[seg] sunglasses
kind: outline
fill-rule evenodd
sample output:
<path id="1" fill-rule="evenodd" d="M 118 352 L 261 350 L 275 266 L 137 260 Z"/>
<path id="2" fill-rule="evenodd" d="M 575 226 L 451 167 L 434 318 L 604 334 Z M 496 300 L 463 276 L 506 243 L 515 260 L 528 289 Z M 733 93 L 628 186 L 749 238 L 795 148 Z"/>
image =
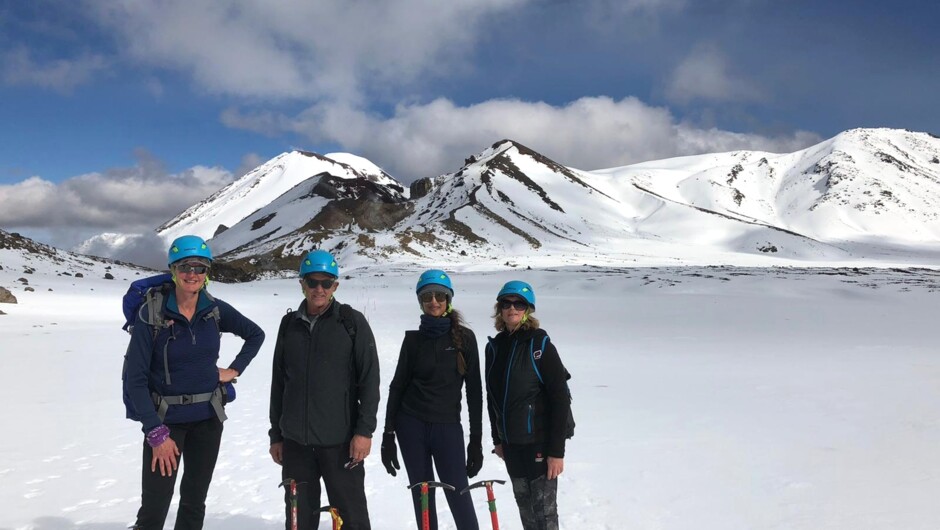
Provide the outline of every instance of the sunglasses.
<path id="1" fill-rule="evenodd" d="M 420 295 L 420 301 L 423 303 L 428 303 L 432 301 L 432 299 L 438 302 L 442 303 L 447 301 L 447 294 L 442 292 L 425 292 Z"/>
<path id="2" fill-rule="evenodd" d="M 175 267 L 178 273 L 193 273 L 199 275 L 205 274 L 209 271 L 210 267 L 205 265 L 182 264 Z"/>
<path id="3" fill-rule="evenodd" d="M 522 300 L 501 300 L 499 306 L 501 310 L 508 310 L 509 308 L 513 308 L 519 311 L 523 311 L 529 308 L 528 303 Z"/>
<path id="4" fill-rule="evenodd" d="M 325 290 L 329 290 L 334 285 L 335 281 L 334 279 L 326 279 L 320 280 L 310 277 L 304 278 L 304 282 L 309 289 L 314 289 L 318 286 Z"/>

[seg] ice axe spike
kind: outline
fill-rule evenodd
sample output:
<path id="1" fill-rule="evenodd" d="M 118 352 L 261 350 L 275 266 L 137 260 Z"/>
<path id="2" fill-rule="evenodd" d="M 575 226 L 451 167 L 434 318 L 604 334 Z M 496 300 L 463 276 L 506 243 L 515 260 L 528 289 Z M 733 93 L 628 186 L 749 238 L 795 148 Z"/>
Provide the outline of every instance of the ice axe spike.
<path id="1" fill-rule="evenodd" d="M 416 483 L 406 487 L 409 489 L 413 489 L 420 486 L 422 514 L 422 530 L 430 530 L 429 511 L 429 489 L 434 487 L 448 489 L 452 491 L 456 491 L 456 488 L 446 483 L 430 481 Z"/>
<path id="2" fill-rule="evenodd" d="M 491 517 L 492 530 L 499 530 L 499 526 L 495 501 L 495 497 L 493 491 L 493 483 L 505 484 L 505 480 L 483 480 L 467 486 L 459 493 L 464 494 L 473 489 L 484 487 L 486 488 L 488 505 Z"/>

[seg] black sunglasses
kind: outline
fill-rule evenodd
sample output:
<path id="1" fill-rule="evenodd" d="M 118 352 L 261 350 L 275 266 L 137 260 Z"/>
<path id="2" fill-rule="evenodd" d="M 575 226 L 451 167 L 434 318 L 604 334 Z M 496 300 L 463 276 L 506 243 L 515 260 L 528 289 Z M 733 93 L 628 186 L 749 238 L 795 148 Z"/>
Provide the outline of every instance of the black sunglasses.
<path id="1" fill-rule="evenodd" d="M 447 301 L 447 294 L 442 292 L 425 292 L 420 295 L 420 301 L 423 303 L 428 303 L 432 301 L 432 299 L 442 303 Z"/>
<path id="2" fill-rule="evenodd" d="M 182 264 L 175 267 L 178 273 L 194 273 L 198 275 L 205 274 L 209 271 L 210 267 L 205 265 L 200 265 Z"/>
<path id="3" fill-rule="evenodd" d="M 528 303 L 522 300 L 501 300 L 499 306 L 501 310 L 506 310 L 511 307 L 519 311 L 523 311 L 529 308 Z"/>
<path id="4" fill-rule="evenodd" d="M 310 277 L 305 277 L 304 281 L 308 288 L 314 289 L 318 286 L 322 287 L 325 290 L 329 290 L 334 285 L 335 281 L 334 279 L 328 279 L 318 280 L 314 278 Z"/>

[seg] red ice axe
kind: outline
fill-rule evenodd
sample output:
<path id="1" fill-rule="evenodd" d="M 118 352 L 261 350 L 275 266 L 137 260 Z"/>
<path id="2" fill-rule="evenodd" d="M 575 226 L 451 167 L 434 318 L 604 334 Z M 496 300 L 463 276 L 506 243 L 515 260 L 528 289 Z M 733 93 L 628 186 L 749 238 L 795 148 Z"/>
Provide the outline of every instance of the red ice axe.
<path id="1" fill-rule="evenodd" d="M 499 530 L 499 526 L 495 501 L 495 497 L 493 491 L 493 483 L 505 484 L 505 480 L 483 480 L 470 485 L 469 485 L 460 492 L 462 494 L 466 493 L 475 488 L 484 487 L 486 488 L 488 505 L 491 517 L 492 530 Z"/>
<path id="2" fill-rule="evenodd" d="M 297 484 L 299 484 L 293 479 L 285 479 L 278 485 L 280 486 L 288 488 L 290 494 L 291 514 L 291 530 L 298 530 Z"/>
<path id="3" fill-rule="evenodd" d="M 430 530 L 429 511 L 429 488 L 439 487 L 453 491 L 457 490 L 452 486 L 441 482 L 427 481 L 425 482 L 419 482 L 407 487 L 409 489 L 413 489 L 420 486 L 422 514 L 422 530 Z"/>

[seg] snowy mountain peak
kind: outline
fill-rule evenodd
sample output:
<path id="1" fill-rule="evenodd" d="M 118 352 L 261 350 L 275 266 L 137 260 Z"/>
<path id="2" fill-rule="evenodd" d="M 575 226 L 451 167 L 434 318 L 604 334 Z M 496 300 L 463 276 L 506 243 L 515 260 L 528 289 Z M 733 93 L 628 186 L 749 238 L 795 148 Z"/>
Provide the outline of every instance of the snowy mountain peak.
<path id="1" fill-rule="evenodd" d="M 920 263 L 940 256 L 940 139 L 929 134 L 889 129 L 854 129 L 794 153 L 739 151 L 682 157 L 595 171 L 583 171 L 566 166 L 512 139 L 503 139 L 472 156 L 455 172 L 416 181 L 408 190 L 370 161 L 348 153 L 319 154 L 299 151 L 279 155 L 160 228 L 163 237 L 186 232 L 211 237 L 212 248 L 241 274 L 254 275 L 294 269 L 299 255 L 313 247 L 334 251 L 346 266 L 377 263 L 476 264 L 529 265 L 655 263 L 768 263 L 843 262 L 863 257 L 889 261 L 917 254 Z"/>
<path id="2" fill-rule="evenodd" d="M 384 190 L 383 194 L 403 200 L 405 196 L 405 188 L 381 169 L 359 157 L 341 153 L 337 154 L 338 160 L 307 151 L 293 151 L 280 154 L 179 215 L 157 229 L 158 234 L 168 241 L 182 234 L 195 234 L 207 239 L 219 235 L 306 181 L 315 178 L 326 177 L 334 184 L 328 185 L 339 192 L 349 186 L 341 182 L 361 180 L 372 183 Z"/>

